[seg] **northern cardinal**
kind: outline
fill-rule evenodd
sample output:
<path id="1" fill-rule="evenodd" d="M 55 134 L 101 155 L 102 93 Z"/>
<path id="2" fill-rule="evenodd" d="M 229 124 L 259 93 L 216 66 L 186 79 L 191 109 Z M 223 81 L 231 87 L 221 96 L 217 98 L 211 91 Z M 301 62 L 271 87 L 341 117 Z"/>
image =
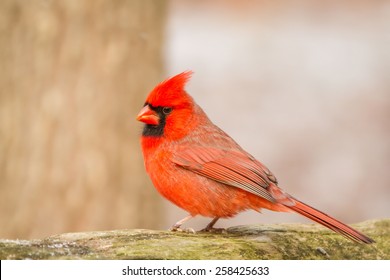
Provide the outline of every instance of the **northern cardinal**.
<path id="1" fill-rule="evenodd" d="M 179 207 L 187 211 L 189 215 L 172 226 L 171 230 L 178 230 L 182 224 L 197 215 L 214 218 L 204 229 L 210 232 L 218 219 L 233 217 L 238 213 L 250 209 L 258 211 L 262 208 L 282 212 L 296 212 L 354 241 L 365 243 L 373 243 L 372 239 L 345 224 L 310 206 L 300 201 L 282 190 L 278 185 L 277 179 L 268 168 L 243 149 L 228 135 L 218 127 L 212 123 L 204 112 L 184 89 L 186 83 L 192 75 L 192 71 L 187 71 L 170 78 L 160 83 L 150 92 L 142 109 L 137 116 L 137 120 L 145 124 L 142 132 L 141 143 L 146 170 L 159 193 Z"/>

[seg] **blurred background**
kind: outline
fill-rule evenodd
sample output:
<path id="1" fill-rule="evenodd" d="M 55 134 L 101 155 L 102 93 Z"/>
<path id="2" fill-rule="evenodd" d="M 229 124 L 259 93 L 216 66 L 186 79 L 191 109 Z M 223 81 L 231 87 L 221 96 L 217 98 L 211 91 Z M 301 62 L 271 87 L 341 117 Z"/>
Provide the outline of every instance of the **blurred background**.
<path id="1" fill-rule="evenodd" d="M 215 1 L 149 0 L 72 0 L 66 1 L 44 0 L 19 1 L 15 0 L 0 0 L 0 238 L 37 238 L 64 232 L 129 228 L 165 229 L 187 214 L 160 197 L 145 174 L 139 141 L 142 125 L 134 120 L 150 90 L 159 82 L 169 76 L 192 69 L 195 73 L 187 88 L 189 92 L 208 114 L 211 119 L 253 155 L 268 166 L 278 179 L 281 187 L 298 198 L 348 223 L 390 216 L 390 2 L 385 0 L 325 1 L 295 0 L 291 1 L 219 0 Z M 228 220 L 220 220 L 217 227 L 256 223 L 309 222 L 297 215 L 277 213 L 264 210 L 262 214 L 249 211 Z M 185 225 L 200 230 L 210 219 L 198 218 Z"/>

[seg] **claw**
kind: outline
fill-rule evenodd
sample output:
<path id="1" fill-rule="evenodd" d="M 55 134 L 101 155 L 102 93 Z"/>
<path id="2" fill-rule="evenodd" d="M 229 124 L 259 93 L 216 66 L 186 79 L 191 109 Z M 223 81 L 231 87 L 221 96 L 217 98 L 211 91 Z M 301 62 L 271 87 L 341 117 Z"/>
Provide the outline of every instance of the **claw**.
<path id="1" fill-rule="evenodd" d="M 197 232 L 194 229 L 190 228 L 183 228 L 183 229 L 179 227 L 175 227 L 173 225 L 169 230 L 174 232 L 178 232 L 189 233 L 194 234 Z"/>
<path id="2" fill-rule="evenodd" d="M 195 233 L 195 230 L 191 228 L 187 228 L 183 229 L 181 227 L 184 223 L 194 217 L 191 215 L 190 215 L 177 222 L 170 228 L 168 229 L 171 231 L 183 232 L 190 233 Z"/>
<path id="3" fill-rule="evenodd" d="M 216 233 L 223 234 L 227 233 L 227 230 L 224 228 L 207 228 L 207 227 L 203 229 L 200 232 Z"/>

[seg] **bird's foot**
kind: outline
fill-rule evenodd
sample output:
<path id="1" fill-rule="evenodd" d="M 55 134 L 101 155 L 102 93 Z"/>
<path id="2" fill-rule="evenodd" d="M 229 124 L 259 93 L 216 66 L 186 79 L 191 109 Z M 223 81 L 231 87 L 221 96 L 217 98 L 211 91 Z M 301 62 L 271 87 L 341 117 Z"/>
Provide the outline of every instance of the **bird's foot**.
<path id="1" fill-rule="evenodd" d="M 194 229 L 190 228 L 182 228 L 179 226 L 180 227 L 171 226 L 173 227 L 169 228 L 169 231 L 175 232 L 179 232 L 188 233 L 194 234 L 197 232 Z"/>
<path id="2" fill-rule="evenodd" d="M 190 228 L 186 228 L 182 229 L 181 227 L 184 223 L 194 217 L 191 215 L 188 216 L 180 220 L 173 225 L 169 230 L 175 232 L 195 233 L 196 233 L 194 229 Z"/>
<path id="3" fill-rule="evenodd" d="M 227 233 L 227 230 L 224 228 L 216 228 L 210 227 L 212 228 L 207 227 L 201 230 L 200 231 L 200 232 L 215 233 L 219 234 L 223 234 Z"/>
<path id="4" fill-rule="evenodd" d="M 201 232 L 218 233 L 227 233 L 227 230 L 223 228 L 214 228 L 215 223 L 219 220 L 219 217 L 215 217 L 205 228 L 200 231 Z"/>

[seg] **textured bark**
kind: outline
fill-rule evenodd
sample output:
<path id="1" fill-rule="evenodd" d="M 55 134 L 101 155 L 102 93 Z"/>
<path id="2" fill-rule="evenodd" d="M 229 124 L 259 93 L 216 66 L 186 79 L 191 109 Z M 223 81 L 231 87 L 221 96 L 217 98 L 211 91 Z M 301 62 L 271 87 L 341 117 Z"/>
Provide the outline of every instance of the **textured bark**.
<path id="1" fill-rule="evenodd" d="M 34 0 L 29 1 L 1 0 L 0 5 L 0 222 L 0 236 L 8 238 L 24 238 L 41 237 L 62 232 L 131 227 L 157 227 L 161 218 L 159 200 L 145 175 L 138 139 L 140 128 L 134 119 L 148 92 L 162 76 L 162 42 L 166 1 L 154 0 L 117 0 L 82 0 L 56 1 Z"/>
<path id="2" fill-rule="evenodd" d="M 390 259 L 390 219 L 363 222 L 354 226 L 374 239 L 376 243 L 369 245 L 358 244 L 348 240 L 318 225 L 295 224 L 281 225 L 262 225 L 233 227 L 228 229 L 225 233 L 214 234 L 208 233 L 188 233 L 134 229 L 99 232 L 90 232 L 70 233 L 54 236 L 41 240 L 0 240 L 0 259 L 321 259 Z"/>

